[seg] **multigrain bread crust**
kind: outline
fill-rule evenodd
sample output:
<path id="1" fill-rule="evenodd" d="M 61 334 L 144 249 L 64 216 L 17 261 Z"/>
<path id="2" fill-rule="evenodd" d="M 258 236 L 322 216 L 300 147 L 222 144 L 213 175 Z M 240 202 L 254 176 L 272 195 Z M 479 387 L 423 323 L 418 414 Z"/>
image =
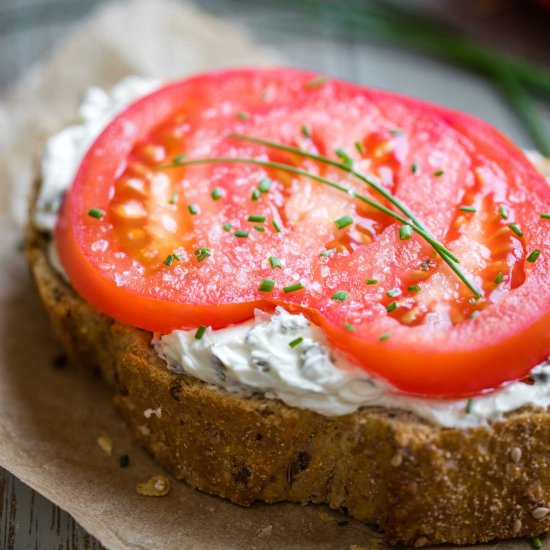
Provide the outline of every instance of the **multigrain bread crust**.
<path id="1" fill-rule="evenodd" d="M 290 407 L 275 399 L 237 397 L 186 375 L 171 373 L 151 347 L 152 334 L 115 321 L 87 305 L 52 268 L 47 256 L 48 237 L 29 227 L 26 250 L 36 284 L 54 328 L 71 360 L 78 365 L 98 371 L 116 390 L 114 401 L 138 440 L 168 472 L 196 488 L 245 506 L 257 501 L 274 502 L 283 501 L 324 503 L 383 530 L 389 542 L 421 547 L 443 542 L 466 544 L 515 537 L 540 535 L 550 529 L 550 415 L 547 411 L 523 409 L 488 427 L 464 430 L 440 428 L 404 411 L 368 407 L 347 416 L 328 417 L 306 410 Z M 143 415 L 147 409 L 159 410 L 159 414 Z"/>

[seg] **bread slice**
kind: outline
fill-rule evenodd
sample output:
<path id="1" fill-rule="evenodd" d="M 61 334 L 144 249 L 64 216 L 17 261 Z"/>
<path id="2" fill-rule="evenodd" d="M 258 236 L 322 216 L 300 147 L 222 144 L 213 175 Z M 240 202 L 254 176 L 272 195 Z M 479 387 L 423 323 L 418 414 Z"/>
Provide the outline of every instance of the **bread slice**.
<path id="1" fill-rule="evenodd" d="M 525 408 L 488 427 L 463 430 L 441 428 L 404 411 L 369 407 L 345 416 L 327 417 L 260 396 L 240 397 L 186 375 L 171 373 L 151 348 L 152 334 L 120 323 L 99 312 L 83 301 L 49 264 L 47 250 L 49 237 L 29 226 L 26 250 L 36 284 L 55 330 L 73 363 L 90 370 L 97 370 L 115 390 L 115 402 L 136 437 L 168 472 L 194 487 L 247 507 L 256 501 L 274 502 L 283 501 L 324 503 L 383 530 L 389 542 L 420 547 L 442 542 L 464 544 L 523 536 L 535 536 L 550 530 L 550 415 L 547 411 Z"/>

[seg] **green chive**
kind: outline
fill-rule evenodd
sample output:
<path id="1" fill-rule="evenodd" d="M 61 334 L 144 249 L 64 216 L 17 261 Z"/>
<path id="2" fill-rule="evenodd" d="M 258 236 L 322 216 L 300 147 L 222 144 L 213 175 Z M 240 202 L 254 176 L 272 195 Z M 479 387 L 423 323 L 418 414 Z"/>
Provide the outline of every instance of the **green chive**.
<path id="1" fill-rule="evenodd" d="M 391 289 L 386 292 L 386 294 L 388 297 L 392 297 L 396 296 L 399 292 L 399 289 Z"/>
<path id="2" fill-rule="evenodd" d="M 171 254 L 167 256 L 163 263 L 167 266 L 171 266 L 174 260 L 174 256 Z"/>
<path id="3" fill-rule="evenodd" d="M 223 194 L 222 190 L 218 187 L 215 187 L 212 192 L 211 195 L 212 199 L 216 201 L 222 198 Z"/>
<path id="4" fill-rule="evenodd" d="M 262 226 L 257 225 L 253 228 L 257 231 L 261 232 L 265 232 L 265 228 Z"/>
<path id="5" fill-rule="evenodd" d="M 349 226 L 353 224 L 353 220 L 352 216 L 346 215 L 347 216 L 342 216 L 342 217 L 335 220 L 335 224 L 339 230 Z"/>
<path id="6" fill-rule="evenodd" d="M 399 229 L 399 234 L 400 240 L 408 240 L 411 238 L 412 234 L 412 227 L 409 225 L 401 225 Z"/>
<path id="7" fill-rule="evenodd" d="M 511 232 L 515 233 L 518 237 L 522 238 L 523 237 L 523 233 L 521 229 L 516 223 L 511 223 L 513 224 L 509 224 L 509 228 L 513 231 Z"/>
<path id="8" fill-rule="evenodd" d="M 282 262 L 279 258 L 274 256 L 270 256 L 269 258 L 269 262 L 272 268 L 282 268 Z"/>
<path id="9" fill-rule="evenodd" d="M 206 331 L 207 327 L 203 325 L 202 325 L 198 327 L 194 337 L 197 340 L 201 340 L 203 337 Z"/>
<path id="10" fill-rule="evenodd" d="M 96 219 L 100 219 L 105 215 L 105 211 L 102 210 L 97 208 L 90 208 L 88 212 L 88 216 L 92 217 Z"/>
<path id="11" fill-rule="evenodd" d="M 494 281 L 497 285 L 501 283 L 504 279 L 504 276 L 502 272 L 499 272 L 495 278 Z"/>
<path id="12" fill-rule="evenodd" d="M 542 543 L 541 539 L 538 537 L 537 537 L 532 540 L 533 548 L 535 548 L 537 550 L 541 550 L 543 546 Z"/>
<path id="13" fill-rule="evenodd" d="M 169 204 L 176 204 L 179 196 L 177 192 L 174 192 L 171 196 L 169 200 Z"/>
<path id="14" fill-rule="evenodd" d="M 311 138 L 311 134 L 309 129 L 305 124 L 301 126 L 301 131 L 303 136 L 307 138 Z"/>
<path id="15" fill-rule="evenodd" d="M 465 206 L 460 206 L 459 210 L 461 211 L 474 213 L 477 211 L 475 207 L 471 206 L 463 205 Z"/>
<path id="16" fill-rule="evenodd" d="M 440 177 L 444 174 L 444 170 L 438 170 L 433 173 L 433 175 L 436 177 Z"/>
<path id="17" fill-rule="evenodd" d="M 500 217 L 503 219 L 508 219 L 509 217 L 509 212 L 507 207 L 503 205 L 502 204 L 499 208 Z"/>
<path id="18" fill-rule="evenodd" d="M 480 313 L 479 311 L 474 311 L 470 314 L 470 318 L 472 318 L 472 319 L 477 317 Z"/>
<path id="19" fill-rule="evenodd" d="M 403 135 L 405 132 L 403 130 L 399 129 L 391 129 L 390 132 L 390 134 L 394 136 Z"/>
<path id="20" fill-rule="evenodd" d="M 183 162 L 186 157 L 186 154 L 182 153 L 173 158 L 173 161 L 172 161 L 174 165 L 179 165 Z"/>
<path id="21" fill-rule="evenodd" d="M 360 142 L 356 141 L 358 142 L 355 142 L 355 147 L 359 154 L 362 155 L 364 154 L 365 150 L 364 145 Z"/>
<path id="22" fill-rule="evenodd" d="M 542 213 L 541 215 L 540 213 L 540 218 L 543 219 L 547 220 L 550 219 L 550 213 Z"/>
<path id="23" fill-rule="evenodd" d="M 367 279 L 366 282 L 367 285 L 373 285 L 378 283 L 378 280 L 373 278 L 369 279 Z"/>
<path id="24" fill-rule="evenodd" d="M 327 82 L 327 77 L 323 76 L 319 76 L 307 82 L 306 81 L 305 87 L 308 89 L 313 89 L 318 88 L 324 86 Z"/>
<path id="25" fill-rule="evenodd" d="M 259 183 L 258 190 L 262 193 L 267 193 L 270 189 L 272 184 L 272 180 L 271 179 L 266 177 L 262 179 Z"/>
<path id="26" fill-rule="evenodd" d="M 349 323 L 345 323 L 344 325 L 345 329 L 349 331 L 349 332 L 353 332 L 355 331 L 355 327 Z"/>
<path id="27" fill-rule="evenodd" d="M 189 204 L 188 206 L 188 210 L 191 215 L 195 215 L 198 213 L 198 209 L 197 205 L 193 204 Z"/>
<path id="28" fill-rule="evenodd" d="M 473 410 L 473 399 L 471 398 L 470 397 L 467 401 L 465 409 L 466 414 L 471 414 Z"/>
<path id="29" fill-rule="evenodd" d="M 261 223 L 265 222 L 266 218 L 265 216 L 259 215 L 250 215 L 249 217 L 248 215 L 247 221 L 252 222 Z"/>
<path id="30" fill-rule="evenodd" d="M 273 289 L 275 285 L 275 281 L 270 279 L 263 279 L 259 286 L 259 291 L 262 292 L 271 292 Z"/>
<path id="31" fill-rule="evenodd" d="M 225 224 L 224 222 L 223 229 L 224 231 L 229 232 L 231 230 L 232 226 L 232 224 L 228 222 L 226 222 Z"/>
<path id="32" fill-rule="evenodd" d="M 345 291 L 339 290 L 333 294 L 331 298 L 336 301 L 340 301 L 342 302 L 346 300 L 350 297 L 349 293 Z"/>
<path id="33" fill-rule="evenodd" d="M 242 121 L 246 121 L 249 120 L 250 116 L 248 113 L 241 111 L 237 113 L 237 117 Z"/>
<path id="34" fill-rule="evenodd" d="M 251 200 L 253 201 L 257 201 L 259 198 L 261 193 L 259 189 L 254 189 L 251 195 Z"/>
<path id="35" fill-rule="evenodd" d="M 211 256 L 211 252 L 209 248 L 207 247 L 200 247 L 193 252 L 197 256 L 197 260 L 200 262 Z"/>
<path id="36" fill-rule="evenodd" d="M 123 455 L 121 455 L 119 459 L 119 465 L 121 468 L 125 468 L 129 466 L 130 462 L 130 460 L 129 455 L 125 454 Z"/>
<path id="37" fill-rule="evenodd" d="M 386 309 L 388 313 L 392 312 L 396 309 L 398 305 L 396 301 L 392 302 L 386 306 Z"/>
<path id="38" fill-rule="evenodd" d="M 390 333 L 385 333 L 381 335 L 379 339 L 381 343 L 389 339 L 391 335 Z"/>
<path id="39" fill-rule="evenodd" d="M 301 282 L 299 282 L 291 285 L 285 286 L 283 289 L 284 293 L 290 293 L 298 291 L 303 289 L 304 287 Z"/>
<path id="40" fill-rule="evenodd" d="M 535 249 L 527 256 L 526 261 L 530 263 L 534 263 L 538 258 L 540 256 L 541 252 L 539 249 Z"/>
<path id="41" fill-rule="evenodd" d="M 272 220 L 272 224 L 277 233 L 280 233 L 282 230 L 281 226 L 279 224 L 276 220 Z"/>
<path id="42" fill-rule="evenodd" d="M 336 156 L 341 160 L 343 165 L 347 167 L 351 167 L 353 163 L 353 159 L 342 149 L 340 148 L 335 151 Z"/>
<path id="43" fill-rule="evenodd" d="M 407 287 L 407 290 L 411 292 L 419 292 L 421 289 L 422 288 L 418 285 L 411 285 Z"/>
<path id="44" fill-rule="evenodd" d="M 174 259 L 179 261 L 181 258 L 181 256 L 175 252 L 173 254 Z"/>
<path id="45" fill-rule="evenodd" d="M 234 233 L 235 237 L 242 238 L 247 238 L 249 235 L 249 231 L 247 230 L 238 230 Z"/>
<path id="46" fill-rule="evenodd" d="M 336 248 L 332 248 L 334 249 L 328 249 L 320 253 L 319 257 L 328 257 L 333 255 L 337 251 Z"/>
<path id="47" fill-rule="evenodd" d="M 292 348 L 294 348 L 299 345 L 303 342 L 303 337 L 299 337 L 289 342 L 289 346 Z"/>
<path id="48" fill-rule="evenodd" d="M 417 163 L 413 163 L 411 166 L 411 172 L 413 173 L 417 173 L 418 169 L 418 167 Z"/>

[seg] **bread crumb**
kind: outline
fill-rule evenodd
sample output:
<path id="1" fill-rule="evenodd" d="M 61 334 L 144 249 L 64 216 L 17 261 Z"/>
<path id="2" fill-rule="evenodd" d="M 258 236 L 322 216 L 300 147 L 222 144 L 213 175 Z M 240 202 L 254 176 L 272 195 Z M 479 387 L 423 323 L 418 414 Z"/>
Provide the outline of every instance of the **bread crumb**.
<path id="1" fill-rule="evenodd" d="M 152 409 L 150 408 L 145 410 L 143 414 L 144 414 L 144 417 L 148 419 L 153 415 L 157 416 L 159 419 L 161 416 L 161 407 L 156 408 L 158 409 Z"/>
<path id="2" fill-rule="evenodd" d="M 521 460 L 522 454 L 522 449 L 518 447 L 514 447 L 510 452 L 510 456 L 512 461 L 517 464 Z"/>
<path id="3" fill-rule="evenodd" d="M 273 527 L 272 525 L 269 525 L 259 530 L 258 535 L 260 537 L 268 537 L 271 535 Z"/>
<path id="4" fill-rule="evenodd" d="M 171 488 L 170 481 L 167 477 L 162 475 L 158 475 L 151 478 L 147 481 L 143 483 L 137 484 L 136 489 L 137 493 L 144 496 L 164 496 L 169 493 Z"/>
<path id="5" fill-rule="evenodd" d="M 415 541 L 414 547 L 416 548 L 419 548 L 427 546 L 429 542 L 428 538 L 424 536 L 420 537 Z"/>
<path id="6" fill-rule="evenodd" d="M 111 455 L 112 453 L 113 448 L 113 444 L 110 438 L 104 435 L 97 437 L 97 443 L 103 452 L 105 452 L 107 455 Z"/>
<path id="7" fill-rule="evenodd" d="M 139 429 L 142 434 L 142 435 L 147 436 L 151 434 L 150 429 L 145 425 L 143 425 L 139 427 Z"/>
<path id="8" fill-rule="evenodd" d="M 541 520 L 545 518 L 550 512 L 550 508 L 544 507 L 538 507 L 531 511 L 532 517 L 536 520 Z"/>
<path id="9" fill-rule="evenodd" d="M 322 511 L 318 514 L 321 521 L 326 522 L 333 522 L 337 520 L 337 519 L 335 516 L 323 511 Z"/>
<path id="10" fill-rule="evenodd" d="M 516 519 L 513 524 L 513 528 L 512 529 L 513 533 L 518 533 L 521 529 L 522 525 L 522 521 L 520 519 Z"/>
<path id="11" fill-rule="evenodd" d="M 402 463 L 403 461 L 403 457 L 402 453 L 398 451 L 392 458 L 390 462 L 391 466 L 395 467 L 399 467 Z"/>

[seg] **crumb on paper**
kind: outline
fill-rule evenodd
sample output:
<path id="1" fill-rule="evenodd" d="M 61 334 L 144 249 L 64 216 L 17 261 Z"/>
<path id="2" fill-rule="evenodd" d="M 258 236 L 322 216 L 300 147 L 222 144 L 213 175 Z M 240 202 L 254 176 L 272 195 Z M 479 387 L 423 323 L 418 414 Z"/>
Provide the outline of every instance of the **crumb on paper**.
<path id="1" fill-rule="evenodd" d="M 160 406 L 156 409 L 152 409 L 150 408 L 145 410 L 143 414 L 144 414 L 144 417 L 148 419 L 152 416 L 154 415 L 158 417 L 159 419 L 161 416 L 161 408 Z"/>
<path id="2" fill-rule="evenodd" d="M 267 525 L 267 526 L 260 529 L 258 533 L 258 536 L 261 537 L 269 537 L 271 534 L 273 529 L 273 525 Z"/>
<path id="3" fill-rule="evenodd" d="M 100 448 L 104 452 L 108 455 L 111 455 L 112 453 L 113 448 L 113 444 L 110 438 L 104 435 L 97 437 L 97 443 Z"/>
<path id="4" fill-rule="evenodd" d="M 338 520 L 338 517 L 329 513 L 322 511 L 320 512 L 319 513 L 319 518 L 324 522 L 334 522 Z"/>
<path id="5" fill-rule="evenodd" d="M 145 496 L 164 496 L 169 493 L 171 488 L 170 481 L 167 477 L 162 475 L 158 475 L 151 478 L 147 482 L 140 483 L 136 486 L 136 490 L 138 494 Z"/>

